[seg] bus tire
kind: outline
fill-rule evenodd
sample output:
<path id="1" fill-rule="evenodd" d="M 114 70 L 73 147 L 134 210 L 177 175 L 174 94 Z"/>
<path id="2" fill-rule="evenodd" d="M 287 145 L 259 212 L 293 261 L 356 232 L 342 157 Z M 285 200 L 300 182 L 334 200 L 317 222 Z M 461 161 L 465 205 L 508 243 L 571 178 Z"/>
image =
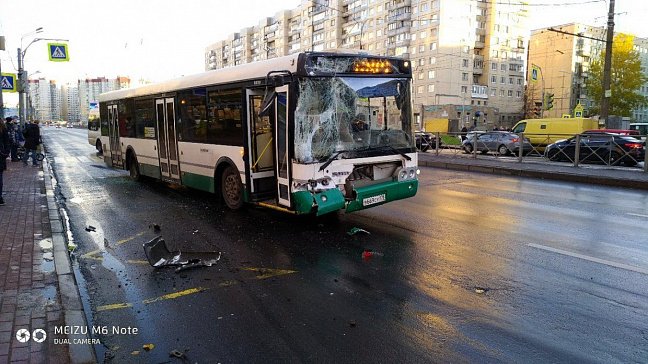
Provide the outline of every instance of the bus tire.
<path id="1" fill-rule="evenodd" d="M 99 155 L 103 154 L 102 144 L 100 140 L 97 140 L 96 143 L 96 148 L 97 152 Z"/>
<path id="2" fill-rule="evenodd" d="M 232 210 L 238 210 L 242 208 L 243 204 L 243 186 L 240 177 L 239 171 L 231 165 L 225 168 L 221 176 L 221 192 L 223 200 L 228 208 Z"/>
<path id="3" fill-rule="evenodd" d="M 129 166 L 129 174 L 131 179 L 135 181 L 141 181 L 142 177 L 139 170 L 139 165 L 137 159 L 137 157 L 133 155 L 130 159 Z"/>

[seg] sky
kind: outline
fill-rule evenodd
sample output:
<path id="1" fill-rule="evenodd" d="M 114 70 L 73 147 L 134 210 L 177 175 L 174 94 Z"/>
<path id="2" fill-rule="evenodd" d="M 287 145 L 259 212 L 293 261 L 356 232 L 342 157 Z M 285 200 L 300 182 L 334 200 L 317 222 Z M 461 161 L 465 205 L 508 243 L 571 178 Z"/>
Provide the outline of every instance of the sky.
<path id="1" fill-rule="evenodd" d="M 17 48 L 21 46 L 21 36 L 23 49 L 35 38 L 49 38 L 68 39 L 70 62 L 48 62 L 47 41 L 34 42 L 27 50 L 24 67 L 32 76 L 55 80 L 60 84 L 86 78 L 128 76 L 134 81 L 141 78 L 156 81 L 204 71 L 204 51 L 207 46 L 243 28 L 256 25 L 263 17 L 273 16 L 278 10 L 296 8 L 301 0 L 114 0 L 108 1 L 54 0 L 0 0 L 0 34 L 6 37 L 6 51 L 0 51 L 2 72 L 14 73 L 17 68 Z M 604 26 L 609 4 L 604 0 L 528 0 L 530 4 L 530 30 L 573 22 Z M 648 28 L 641 25 L 648 12 L 648 0 L 616 0 L 615 5 L 615 30 L 632 33 L 642 37 L 648 37 Z M 4 93 L 7 106 L 18 101 L 16 95 Z M 28 33 L 43 26 L 43 32 L 32 36 Z M 489 0 L 502 2 L 510 0 Z"/>

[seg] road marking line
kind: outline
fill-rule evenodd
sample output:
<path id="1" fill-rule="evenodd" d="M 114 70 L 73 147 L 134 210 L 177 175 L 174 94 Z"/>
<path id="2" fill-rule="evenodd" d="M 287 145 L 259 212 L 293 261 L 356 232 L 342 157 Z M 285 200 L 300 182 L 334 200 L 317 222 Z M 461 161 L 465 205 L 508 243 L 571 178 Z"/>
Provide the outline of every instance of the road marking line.
<path id="1" fill-rule="evenodd" d="M 201 292 L 206 290 L 209 288 L 198 287 L 168 294 L 162 296 L 144 300 L 143 299 L 142 304 L 148 304 L 160 301 L 178 298 L 184 296 Z M 116 303 L 97 307 L 97 311 L 103 311 L 119 309 L 133 307 L 133 303 Z"/>
<path id="2" fill-rule="evenodd" d="M 645 269 L 611 261 L 590 256 L 572 252 L 551 247 L 532 243 L 529 243 L 528 246 L 560 254 L 582 259 L 593 262 L 610 266 L 631 271 L 639 273 L 648 275 L 648 269 Z"/>
<path id="3" fill-rule="evenodd" d="M 118 246 L 128 242 L 138 237 L 143 235 L 146 232 L 141 232 L 131 237 L 121 240 L 117 241 L 116 244 Z"/>
<path id="4" fill-rule="evenodd" d="M 149 262 L 144 260 L 127 260 L 126 262 L 130 264 L 134 264 L 149 265 Z"/>
<path id="5" fill-rule="evenodd" d="M 144 304 L 148 304 L 159 301 L 173 299 L 192 294 L 198 293 L 207 290 L 207 288 L 199 287 L 197 288 L 193 288 L 182 291 L 172 293 L 168 294 L 158 297 L 142 301 Z"/>
<path id="6" fill-rule="evenodd" d="M 91 259 L 99 261 L 103 261 L 103 257 L 94 256 L 102 253 L 102 251 L 98 249 L 99 250 L 95 250 L 82 255 L 81 254 L 81 258 L 86 259 Z"/>
<path id="7" fill-rule="evenodd" d="M 648 218 L 648 215 L 641 214 L 631 213 L 627 213 L 627 214 L 632 216 L 643 217 Z"/>
<path id="8" fill-rule="evenodd" d="M 134 306 L 130 303 L 116 303 L 118 304 L 114 304 L 99 306 L 97 307 L 97 311 L 102 311 L 118 309 L 126 308 Z"/>
<path id="9" fill-rule="evenodd" d="M 282 275 L 296 273 L 298 272 L 293 270 L 273 269 L 264 268 L 246 267 L 242 267 L 241 270 L 252 271 L 260 273 L 261 274 L 255 277 L 260 280 Z"/>

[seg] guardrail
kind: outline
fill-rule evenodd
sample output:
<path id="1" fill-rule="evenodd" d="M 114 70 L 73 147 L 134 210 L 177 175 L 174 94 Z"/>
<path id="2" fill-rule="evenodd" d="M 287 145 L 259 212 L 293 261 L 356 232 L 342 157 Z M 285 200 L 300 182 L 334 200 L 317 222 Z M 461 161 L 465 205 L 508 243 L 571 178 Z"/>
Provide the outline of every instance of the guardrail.
<path id="1" fill-rule="evenodd" d="M 643 171 L 648 173 L 648 149 L 646 145 L 647 135 L 623 135 L 589 132 L 581 134 L 540 134 L 500 132 L 486 132 L 446 133 L 436 132 L 430 133 L 431 139 L 428 146 L 427 153 L 433 153 L 439 155 L 465 156 L 475 158 L 499 158 L 516 159 L 520 164 L 524 161 L 565 162 L 576 167 L 582 164 L 598 164 L 616 167 L 617 166 L 635 167 L 643 162 Z M 504 135 L 509 135 L 506 139 L 500 137 Z"/>

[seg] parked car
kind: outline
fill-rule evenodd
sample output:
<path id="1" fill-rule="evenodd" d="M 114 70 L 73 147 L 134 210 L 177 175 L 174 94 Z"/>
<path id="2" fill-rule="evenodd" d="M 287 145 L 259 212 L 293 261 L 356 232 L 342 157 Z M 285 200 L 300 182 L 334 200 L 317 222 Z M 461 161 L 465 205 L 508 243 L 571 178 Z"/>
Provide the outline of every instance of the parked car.
<path id="1" fill-rule="evenodd" d="M 518 135 L 514 133 L 502 131 L 492 131 L 490 132 L 472 134 L 468 134 L 466 139 L 463 141 L 462 146 L 466 153 L 472 153 L 474 148 L 475 149 L 483 154 L 490 152 L 494 152 L 500 154 L 500 155 L 519 154 L 520 143 L 520 139 Z M 527 138 L 525 138 L 522 143 L 522 150 L 523 154 L 527 154 L 534 149 Z"/>
<path id="2" fill-rule="evenodd" d="M 436 149 L 436 135 L 432 133 L 418 131 L 415 132 L 416 144 L 417 149 L 422 152 L 425 152 L 430 149 Z M 441 147 L 442 143 L 439 138 L 439 148 Z"/>
<path id="3" fill-rule="evenodd" d="M 639 131 L 637 130 L 623 129 L 594 129 L 592 130 L 588 130 L 582 133 L 585 134 L 590 134 L 595 133 L 593 134 L 602 133 L 609 133 L 621 135 L 631 136 L 635 137 L 635 138 L 639 136 Z"/>
<path id="4" fill-rule="evenodd" d="M 623 164 L 629 166 L 634 166 L 639 162 L 644 160 L 645 152 L 645 143 L 640 140 L 633 137 L 620 135 L 612 133 L 595 133 L 591 132 L 580 136 L 580 146 L 579 161 L 583 163 L 604 163 L 610 165 L 616 165 Z M 545 150 L 545 156 L 548 160 L 557 161 L 574 161 L 576 148 L 576 136 L 571 138 L 559 141 L 549 145 Z"/>

